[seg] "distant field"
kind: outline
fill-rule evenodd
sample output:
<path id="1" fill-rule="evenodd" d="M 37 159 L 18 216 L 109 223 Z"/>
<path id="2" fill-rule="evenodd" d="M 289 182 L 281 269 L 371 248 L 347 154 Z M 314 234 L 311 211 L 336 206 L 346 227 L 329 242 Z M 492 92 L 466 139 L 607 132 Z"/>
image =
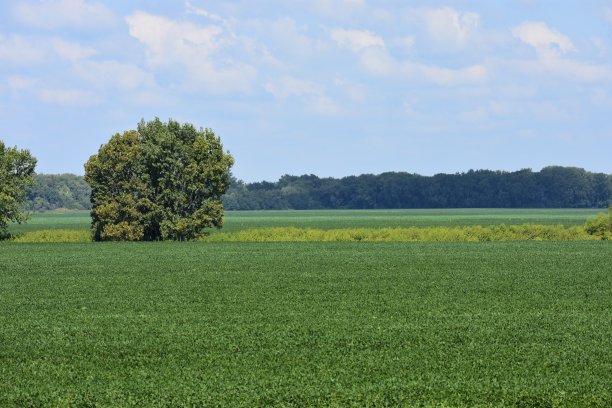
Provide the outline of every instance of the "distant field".
<path id="1" fill-rule="evenodd" d="M 230 232 L 254 228 L 287 227 L 316 228 L 321 229 L 407 227 L 491 225 L 506 224 L 505 225 L 531 223 L 554 225 L 561 224 L 567 226 L 583 224 L 588 218 L 606 210 L 602 209 L 490 209 L 426 209 L 422 210 L 313 210 L 297 211 L 293 210 L 281 211 L 230 211 L 226 214 L 224 231 Z M 43 213 L 35 214 L 27 224 L 11 226 L 11 231 L 16 234 L 23 232 L 48 229 L 85 230 L 89 228 L 90 219 L 88 211 L 77 211 L 65 213 Z"/>
<path id="2" fill-rule="evenodd" d="M 565 407 L 570 406 L 612 407 L 612 251 L 609 242 L 518 242 L 510 243 L 434 244 L 317 243 L 269 244 L 219 243 L 0 244 L 0 406 L 175 406 L 184 405 L 267 406 L 376 405 Z"/>

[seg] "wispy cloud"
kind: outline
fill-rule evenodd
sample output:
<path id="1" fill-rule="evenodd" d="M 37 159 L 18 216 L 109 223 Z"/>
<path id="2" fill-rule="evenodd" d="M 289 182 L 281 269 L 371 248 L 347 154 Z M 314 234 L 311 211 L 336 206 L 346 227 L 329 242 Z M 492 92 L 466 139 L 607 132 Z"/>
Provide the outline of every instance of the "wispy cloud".
<path id="1" fill-rule="evenodd" d="M 291 97 L 295 97 L 304 102 L 308 110 L 317 114 L 330 116 L 341 114 L 345 112 L 341 107 L 328 96 L 325 87 L 315 82 L 296 78 L 291 76 L 284 76 L 278 79 L 269 81 L 265 86 L 266 91 L 273 95 L 278 99 L 285 100 Z"/>
<path id="2" fill-rule="evenodd" d="M 247 63 L 228 58 L 221 51 L 225 50 L 233 45 L 233 38 L 221 27 L 214 24 L 203 26 L 187 21 L 179 21 L 141 11 L 137 11 L 126 18 L 129 28 L 129 33 L 146 47 L 147 60 L 153 68 L 174 69 L 179 66 L 187 76 L 182 84 L 195 89 L 203 88 L 216 93 L 225 93 L 239 91 L 248 91 L 251 87 L 251 83 L 256 74 L 256 69 Z"/>
<path id="3" fill-rule="evenodd" d="M 513 36 L 536 50 L 538 58 L 534 60 L 510 61 L 509 65 L 514 65 L 518 71 L 533 76 L 556 76 L 572 82 L 589 82 L 593 83 L 612 80 L 612 66 L 593 63 L 570 58 L 568 54 L 578 51 L 570 38 L 557 30 L 548 26 L 545 22 L 525 22 L 512 29 Z"/>
<path id="4" fill-rule="evenodd" d="M 372 75 L 394 79 L 399 81 L 412 80 L 426 81 L 441 86 L 452 86 L 467 83 L 476 83 L 484 81 L 488 78 L 488 72 L 486 67 L 480 64 L 459 68 L 450 68 L 407 60 L 403 61 L 394 58 L 386 48 L 383 38 L 369 31 L 361 30 L 348 30 L 336 29 L 331 32 L 331 37 L 340 47 L 348 49 L 359 56 L 363 68 Z"/>
<path id="5" fill-rule="evenodd" d="M 25 1 L 19 1 L 14 8 L 14 13 L 18 20 L 26 24 L 37 27 L 47 29 L 53 29 L 61 27 L 75 27 L 81 29 L 85 29 L 105 27 L 113 24 L 116 20 L 112 11 L 102 3 L 96 2 L 90 2 L 83 0 L 45 0 L 37 2 Z"/>
<path id="6" fill-rule="evenodd" d="M 424 26 L 425 32 L 430 40 L 439 48 L 445 49 L 454 48 L 461 48 L 465 47 L 480 25 L 480 14 L 468 11 L 460 11 L 452 7 L 441 7 L 439 8 L 422 8 L 410 9 L 408 13 L 408 19 L 411 23 Z"/>
<path id="7" fill-rule="evenodd" d="M 29 65 L 34 63 L 38 63 L 44 60 L 46 52 L 40 45 L 32 42 L 20 35 L 11 35 L 6 37 L 0 34 L 0 61 L 11 64 L 20 65 Z"/>
<path id="8" fill-rule="evenodd" d="M 106 61 L 81 61 L 73 67 L 74 76 L 96 87 L 106 90 L 112 88 L 130 91 L 135 90 L 140 88 L 149 89 L 155 86 L 155 82 L 154 75 L 132 64 L 110 60 Z"/>
<path id="9" fill-rule="evenodd" d="M 608 23 L 612 24 L 612 8 L 609 7 L 605 9 L 604 14 L 605 17 Z"/>
<path id="10" fill-rule="evenodd" d="M 370 47 L 376 47 L 385 48 L 385 44 L 383 38 L 366 30 L 357 30 L 335 29 L 331 31 L 331 37 L 339 46 L 348 48 L 354 52 L 358 53 Z"/>
<path id="11" fill-rule="evenodd" d="M 543 57 L 560 56 L 576 49 L 570 38 L 556 30 L 550 27 L 544 22 L 536 22 L 528 21 L 512 29 L 512 33 L 514 37 L 531 46 Z"/>
<path id="12" fill-rule="evenodd" d="M 59 88 L 55 89 L 43 89 L 36 93 L 39 99 L 39 100 L 47 104 L 68 106 L 84 106 L 94 105 L 100 102 L 99 96 L 92 92 L 78 89 L 68 89 Z"/>
<path id="13" fill-rule="evenodd" d="M 284 76 L 278 79 L 268 82 L 265 86 L 266 91 L 280 99 L 285 99 L 291 96 L 303 96 L 322 95 L 324 92 L 324 88 L 320 85 L 311 81 L 304 80 L 289 76 Z"/>
<path id="14" fill-rule="evenodd" d="M 51 105 L 70 106 L 91 106 L 97 104 L 101 101 L 100 95 L 86 89 L 48 86 L 41 78 L 20 75 L 7 78 L 6 83 L 14 96 L 19 97 L 29 96 L 35 98 L 36 101 Z"/>
<path id="15" fill-rule="evenodd" d="M 79 60 L 86 59 L 95 55 L 99 52 L 93 48 L 84 46 L 73 42 L 69 42 L 58 38 L 53 38 L 50 42 L 52 48 L 58 56 L 66 60 L 73 61 Z"/>
<path id="16" fill-rule="evenodd" d="M 227 21 L 216 14 L 212 13 L 205 9 L 201 7 L 197 7 L 193 5 L 189 1 L 185 1 L 185 7 L 187 14 L 192 14 L 203 17 L 220 22 L 224 23 Z"/>
<path id="17" fill-rule="evenodd" d="M 55 37 L 27 37 L 19 35 L 12 35 L 6 38 L 0 34 L 0 61 L 5 61 L 9 63 L 21 66 L 31 66 L 47 62 L 53 58 L 57 58 L 68 61 L 73 61 L 88 58 L 97 54 L 98 50 L 74 42 L 68 41 Z"/>
<path id="18" fill-rule="evenodd" d="M 339 18 L 337 17 L 346 16 L 358 12 L 364 9 L 366 5 L 366 0 L 313 0 L 311 3 L 315 10 L 320 14 L 326 17 Z"/>

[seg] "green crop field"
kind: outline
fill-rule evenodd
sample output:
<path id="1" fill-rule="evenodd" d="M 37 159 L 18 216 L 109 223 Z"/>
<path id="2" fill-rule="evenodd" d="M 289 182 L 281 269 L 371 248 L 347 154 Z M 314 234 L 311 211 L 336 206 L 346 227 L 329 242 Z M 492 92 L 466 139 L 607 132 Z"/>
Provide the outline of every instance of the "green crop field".
<path id="1" fill-rule="evenodd" d="M 282 211 L 228 211 L 226 217 L 223 231 L 232 232 L 253 228 L 292 227 L 325 229 L 348 228 L 422 227 L 443 226 L 497 225 L 502 224 L 511 225 L 529 223 L 572 226 L 582 224 L 589 218 L 607 210 L 603 209 L 431 209 L 419 210 L 318 210 L 296 211 L 292 210 Z M 11 231 L 15 234 L 31 231 L 50 229 L 85 230 L 89 228 L 90 219 L 88 211 L 72 211 L 63 213 L 36 213 L 27 224 L 12 226 Z"/>
<path id="2" fill-rule="evenodd" d="M 0 406 L 348 406 L 525 406 L 552 407 L 579 406 L 612 407 L 612 248 L 607 241 L 583 242 L 421 243 L 216 243 L 0 244 Z"/>

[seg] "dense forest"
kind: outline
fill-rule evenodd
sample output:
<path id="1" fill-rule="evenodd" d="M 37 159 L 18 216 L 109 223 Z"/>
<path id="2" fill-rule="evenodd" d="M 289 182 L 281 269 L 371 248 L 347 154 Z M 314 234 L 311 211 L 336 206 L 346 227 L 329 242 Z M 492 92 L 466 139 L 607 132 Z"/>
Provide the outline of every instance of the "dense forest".
<path id="1" fill-rule="evenodd" d="M 91 208 L 90 199 L 91 189 L 82 176 L 78 176 L 73 174 L 62 174 L 58 175 L 44 174 L 37 174 L 35 177 L 36 184 L 30 188 L 28 199 L 28 210 L 33 211 L 41 211 L 52 210 L 60 208 L 75 209 L 83 210 Z"/>
<path id="2" fill-rule="evenodd" d="M 340 178 L 320 178 L 314 175 L 293 176 L 285 175 L 276 182 L 265 182 L 247 183 L 234 179 L 228 192 L 224 197 L 225 209 L 232 210 L 288 209 L 369 209 L 404 208 L 605 208 L 612 202 L 612 174 L 592 173 L 580 168 L 552 166 L 537 172 L 527 169 L 511 172 L 483 170 L 472 170 L 462 173 L 427 176 L 398 172 L 391 172 L 375 175 L 370 174 Z M 68 174 L 58 175 L 41 175 L 36 175 L 37 185 L 32 188 L 29 196 L 30 210 L 39 211 L 59 208 L 82 209 L 90 208 L 89 198 L 90 190 L 82 177 Z"/>

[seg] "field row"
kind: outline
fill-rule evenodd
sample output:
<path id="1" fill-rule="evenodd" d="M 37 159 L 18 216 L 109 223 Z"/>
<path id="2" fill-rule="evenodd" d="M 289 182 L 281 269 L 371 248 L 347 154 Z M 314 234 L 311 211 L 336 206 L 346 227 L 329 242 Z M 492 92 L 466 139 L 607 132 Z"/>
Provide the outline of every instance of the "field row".
<path id="1" fill-rule="evenodd" d="M 606 209 L 424 209 L 420 210 L 330 210 L 280 211 L 227 211 L 223 231 L 230 232 L 256 228 L 266 228 L 287 227 L 325 229 L 358 228 L 430 227 L 437 226 L 451 227 L 481 225 L 481 226 L 505 224 L 510 225 L 531 223 L 536 224 L 573 226 L 584 224 L 586 220 L 602 212 L 606 212 Z M 11 226 L 11 231 L 15 234 L 34 230 L 61 229 L 88 230 L 91 222 L 88 211 L 70 211 L 64 212 L 35 213 L 27 224 Z"/>
<path id="2" fill-rule="evenodd" d="M 603 407 L 612 405 L 610 374 L 612 367 L 612 252 L 607 242 L 512 242 L 448 244 L 306 243 L 293 244 L 193 243 L 45 244 L 2 244 L 0 253 L 0 406 L 153 406 L 208 405 L 244 406 L 381 405 L 470 406 L 586 406 Z"/>

